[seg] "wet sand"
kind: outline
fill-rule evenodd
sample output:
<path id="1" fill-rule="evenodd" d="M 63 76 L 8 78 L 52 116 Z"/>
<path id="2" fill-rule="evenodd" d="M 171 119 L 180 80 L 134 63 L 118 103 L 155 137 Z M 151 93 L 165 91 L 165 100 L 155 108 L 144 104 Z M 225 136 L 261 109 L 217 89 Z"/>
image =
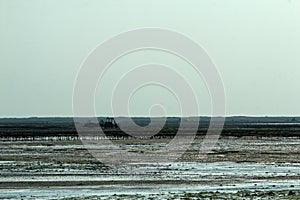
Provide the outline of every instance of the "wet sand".
<path id="1" fill-rule="evenodd" d="M 285 138 L 275 137 L 221 137 L 213 151 L 204 158 L 197 157 L 202 138 L 197 138 L 187 152 L 175 162 L 147 163 L 127 163 L 117 168 L 108 167 L 93 157 L 79 141 L 8 141 L 0 143 L 0 174 L 0 198 L 22 199 L 30 199 L 91 198 L 114 198 L 133 199 L 146 198 L 163 199 L 167 198 L 176 199 L 185 198 L 189 199 L 196 198 L 239 198 L 250 199 L 262 197 L 267 197 L 271 199 L 275 197 L 294 198 L 299 197 L 300 183 L 300 138 L 294 137 Z M 125 139 L 115 140 L 114 144 L 125 145 L 131 151 L 144 153 L 162 144 L 168 143 L 170 139 L 164 138 L 160 139 Z M 105 152 L 111 147 L 107 146 Z"/>

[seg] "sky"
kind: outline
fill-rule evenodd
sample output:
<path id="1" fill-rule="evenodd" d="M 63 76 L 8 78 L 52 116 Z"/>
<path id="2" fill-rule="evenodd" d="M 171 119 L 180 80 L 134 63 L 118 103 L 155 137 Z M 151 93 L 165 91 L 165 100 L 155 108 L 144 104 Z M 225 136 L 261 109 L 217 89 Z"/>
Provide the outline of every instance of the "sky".
<path id="1" fill-rule="evenodd" d="M 100 44 L 115 35 L 129 30 L 146 27 L 157 27 L 173 30 L 188 36 L 203 47 L 216 66 L 222 78 L 226 96 L 226 112 L 227 116 L 238 115 L 263 116 L 300 116 L 300 55 L 300 1 L 294 0 L 229 0 L 225 1 L 215 0 L 191 0 L 187 1 L 175 0 L 129 0 L 125 1 L 109 0 L 32 0 L 28 1 L 16 0 L 0 0 L 0 117 L 49 116 L 72 116 L 72 97 L 75 80 L 82 64 L 89 54 Z M 100 81 L 95 94 L 95 102 L 96 114 L 102 116 L 111 115 L 110 100 L 112 89 L 121 75 L 135 65 L 151 62 L 167 63 L 189 80 L 195 89 L 195 93 L 199 102 L 199 115 L 209 115 L 212 107 L 209 94 L 203 80 L 195 75 L 188 64 L 178 58 L 164 52 L 148 51 L 135 52 L 119 60 L 111 66 L 105 77 Z M 153 100 L 158 100 L 160 104 L 164 105 L 168 115 L 178 115 L 179 111 L 178 103 L 171 94 L 156 86 L 148 86 L 133 95 L 129 106 L 133 115 L 148 115 Z"/>

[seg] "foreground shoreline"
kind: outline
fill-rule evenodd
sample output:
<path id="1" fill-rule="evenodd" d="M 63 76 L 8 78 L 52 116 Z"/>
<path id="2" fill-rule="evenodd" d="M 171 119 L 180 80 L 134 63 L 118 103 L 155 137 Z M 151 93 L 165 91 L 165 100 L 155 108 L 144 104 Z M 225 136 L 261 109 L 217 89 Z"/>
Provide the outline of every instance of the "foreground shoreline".
<path id="1" fill-rule="evenodd" d="M 120 199 L 192 199 L 202 198 L 223 199 L 240 198 L 244 199 L 263 198 L 272 199 L 281 198 L 299 198 L 300 184 L 300 137 L 294 137 L 231 137 L 221 136 L 214 149 L 204 158 L 199 159 L 196 154 L 204 138 L 198 136 L 182 157 L 174 162 L 148 163 L 143 162 L 139 163 L 129 162 L 125 163 L 119 168 L 111 168 L 95 158 L 88 152 L 80 140 L 14 141 L 0 142 L 0 154 L 1 158 L 0 165 L 0 198 L 9 199 Z M 170 142 L 170 138 L 142 139 L 123 138 L 114 140 L 113 144 L 118 145 L 129 152 L 141 154 L 153 151 L 161 146 Z M 102 146 L 103 153 L 109 153 L 113 156 L 112 146 Z"/>
<path id="2" fill-rule="evenodd" d="M 219 199 L 217 200 L 224 199 L 245 199 L 243 200 L 250 199 L 300 199 L 300 190 L 284 190 L 280 191 L 272 190 L 274 191 L 248 191 L 226 192 L 208 192 L 186 193 L 177 193 L 157 194 L 153 194 L 143 195 L 139 194 L 131 195 L 126 195 L 122 194 L 120 195 L 116 194 L 109 196 L 105 195 L 97 196 L 75 197 L 67 198 L 63 198 L 63 200 L 87 200 L 91 199 L 95 200 L 100 199 L 120 199 L 118 200 L 125 199 Z"/>

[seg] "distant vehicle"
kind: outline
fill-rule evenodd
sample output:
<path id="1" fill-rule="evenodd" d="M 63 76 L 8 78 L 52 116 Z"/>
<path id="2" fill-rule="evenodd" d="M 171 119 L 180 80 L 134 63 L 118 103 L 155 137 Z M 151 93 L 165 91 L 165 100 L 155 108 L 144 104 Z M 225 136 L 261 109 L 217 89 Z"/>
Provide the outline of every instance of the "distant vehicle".
<path id="1" fill-rule="evenodd" d="M 102 125 L 102 128 L 106 128 L 104 129 L 109 128 L 118 128 L 118 126 L 114 119 L 114 118 L 107 117 L 105 121 Z"/>

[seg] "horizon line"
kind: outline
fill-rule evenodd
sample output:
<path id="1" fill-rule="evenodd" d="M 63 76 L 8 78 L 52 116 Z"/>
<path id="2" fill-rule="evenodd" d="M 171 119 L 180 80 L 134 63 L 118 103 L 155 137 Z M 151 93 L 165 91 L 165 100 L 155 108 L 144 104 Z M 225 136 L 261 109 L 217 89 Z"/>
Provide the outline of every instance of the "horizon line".
<path id="1" fill-rule="evenodd" d="M 174 115 L 166 116 L 142 116 L 144 115 L 138 116 L 113 116 L 109 115 L 93 116 L 76 116 L 78 117 L 72 116 L 53 116 L 49 115 L 51 116 L 0 116 L 0 119 L 21 119 L 40 118 L 94 118 L 92 117 L 101 118 L 109 117 L 114 118 L 166 118 L 184 118 L 203 117 L 217 117 L 215 118 L 222 117 L 226 118 L 235 117 L 251 117 L 255 118 L 255 117 L 259 118 L 263 117 L 268 118 L 268 117 L 272 118 L 279 117 L 287 117 L 285 118 L 292 117 L 300 117 L 299 115 L 236 115 L 216 116 L 203 115 L 187 116 L 178 116 Z"/>

